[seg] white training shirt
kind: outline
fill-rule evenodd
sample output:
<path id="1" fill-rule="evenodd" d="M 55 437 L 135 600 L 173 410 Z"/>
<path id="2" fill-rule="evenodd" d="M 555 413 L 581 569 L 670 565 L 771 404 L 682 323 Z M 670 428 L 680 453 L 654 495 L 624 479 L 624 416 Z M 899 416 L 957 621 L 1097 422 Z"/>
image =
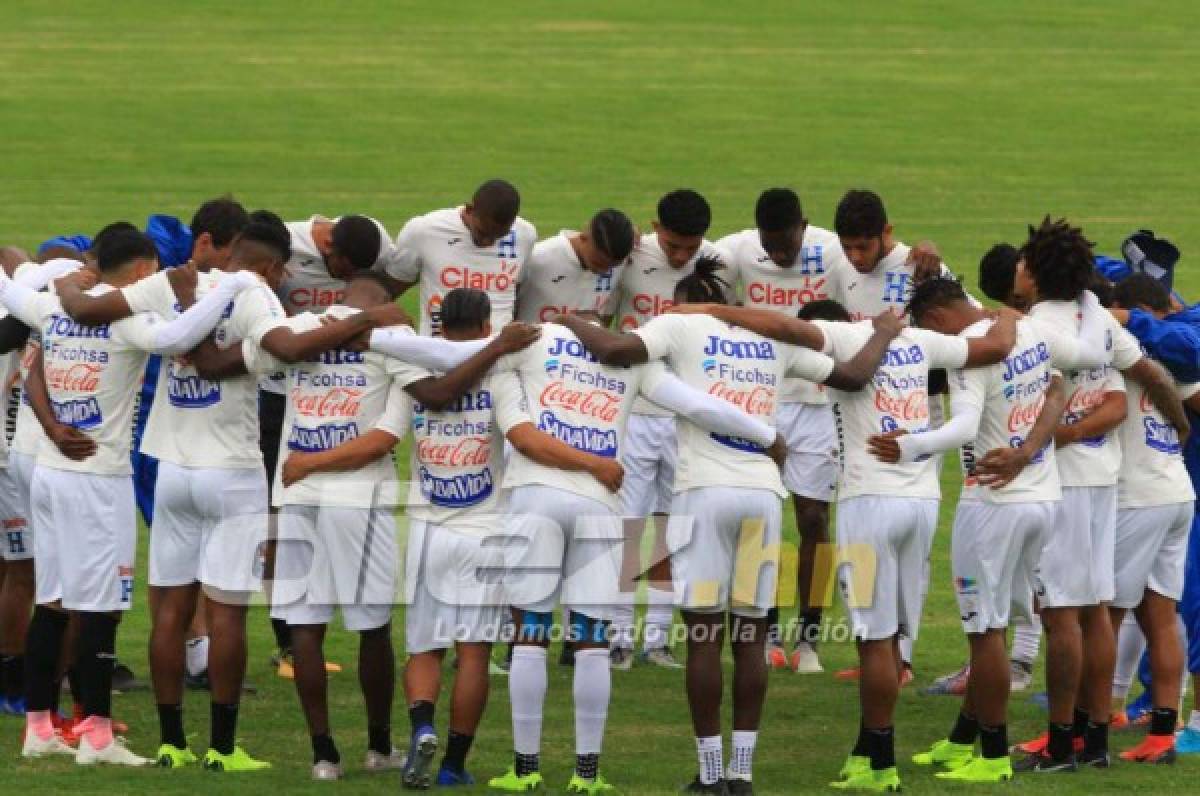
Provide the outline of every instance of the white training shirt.
<path id="1" fill-rule="evenodd" d="M 1118 483 L 1118 507 L 1122 509 L 1158 506 L 1195 500 L 1195 492 L 1182 457 L 1182 449 L 1178 433 L 1155 407 L 1141 384 L 1134 382 L 1129 385 L 1127 417 L 1117 429 L 1122 457 Z M 1200 390 L 1200 382 L 1176 387 L 1180 398 L 1184 402 Z"/>
<path id="2" fill-rule="evenodd" d="M 361 508 L 396 505 L 396 475 L 392 456 L 384 456 L 356 471 L 316 473 L 286 488 L 281 485 L 282 464 L 291 451 L 316 452 L 328 450 L 378 428 L 402 439 L 409 422 L 410 401 L 392 378 L 400 363 L 376 352 L 357 352 L 342 348 L 326 351 L 307 361 L 288 365 L 275 359 L 248 336 L 241 345 L 248 370 L 260 372 L 285 369 L 288 400 L 284 421 L 273 500 L 275 505 L 326 505 Z M 320 315 L 305 312 L 286 321 L 294 332 L 301 333 L 321 327 Z M 354 308 L 334 304 L 325 311 L 334 318 L 343 319 L 360 311 Z"/>
<path id="3" fill-rule="evenodd" d="M 840 450 L 841 473 L 838 496 L 840 500 L 861 495 L 880 495 L 900 497 L 941 498 L 935 456 L 927 456 L 917 462 L 883 463 L 868 452 L 866 439 L 873 435 L 901 429 L 913 434 L 929 429 L 928 373 L 931 369 L 963 367 L 967 359 L 968 343 L 965 338 L 945 335 L 909 326 L 890 343 L 882 363 L 868 384 L 858 392 L 831 391 Z M 846 323 L 815 321 L 826 337 L 824 352 L 838 361 L 850 360 L 873 335 L 873 327 L 870 321 Z"/>
<path id="4" fill-rule="evenodd" d="M 1106 392 L 1115 391 L 1125 392 L 1124 383 L 1118 371 L 1128 369 L 1143 356 L 1138 341 L 1110 317 L 1110 332 L 1105 345 L 1113 354 L 1112 366 L 1064 372 L 1068 399 L 1063 421 L 1068 425 L 1079 421 L 1084 413 L 1101 403 Z M 1117 483 L 1121 459 L 1119 442 L 1114 431 L 1057 449 L 1056 454 L 1061 482 L 1063 487 L 1094 486 L 1111 486 Z M 1041 301 L 1030 310 L 1029 317 L 1044 329 L 1069 334 L 1078 333 L 1081 311 L 1078 301 Z"/>
<path id="5" fill-rule="evenodd" d="M 556 315 L 577 312 L 590 312 L 602 314 L 624 265 L 620 264 L 604 274 L 596 274 L 585 267 L 569 241 L 579 233 L 563 229 L 558 235 L 539 242 L 533 247 L 530 257 L 521 270 L 518 281 L 517 320 L 533 323 L 547 322 Z"/>
<path id="6" fill-rule="evenodd" d="M 642 338 L 651 360 L 664 359 L 676 376 L 689 386 L 734 405 L 774 428 L 775 416 L 786 375 L 820 383 L 828 378 L 834 367 L 833 359 L 814 351 L 769 340 L 747 330 L 729 325 L 709 315 L 661 315 L 633 332 Z M 709 432 L 682 418 L 677 425 L 678 455 L 673 491 L 715 486 L 771 489 L 782 498 L 787 496 L 777 466 L 762 454 L 762 448 L 746 440 Z"/>
<path id="7" fill-rule="evenodd" d="M 185 467 L 240 469 L 260 467 L 263 460 L 259 444 L 258 381 L 256 375 L 244 374 L 213 383 L 200 377 L 185 355 L 163 358 L 153 402 L 141 442 L 142 453 Z M 274 292 L 264 283 L 239 294 L 225 310 L 213 333 L 217 346 L 224 349 L 251 338 L 257 346 L 266 333 L 286 323 L 286 314 Z M 165 271 L 161 271 L 122 290 L 132 312 L 153 312 L 167 319 L 177 317 L 181 308 Z M 199 274 L 196 296 L 203 296 L 229 274 L 215 270 Z"/>
<path id="8" fill-rule="evenodd" d="M 434 211 L 409 220 L 396 238 L 396 255 L 387 269 L 388 275 L 402 282 L 420 282 L 420 335 L 440 335 L 440 307 L 445 293 L 454 288 L 475 288 L 487 293 L 491 303 L 493 329 L 498 330 L 513 319 L 517 285 L 522 268 L 529 258 L 536 240 L 536 229 L 519 216 L 508 233 L 486 248 L 476 247 L 461 215 L 463 208 L 459 206 Z"/>
<path id="9" fill-rule="evenodd" d="M 642 326 L 674 305 L 674 293 L 679 280 L 693 273 L 696 260 L 702 257 L 720 257 L 720 251 L 708 241 L 704 241 L 694 257 L 681 268 L 676 269 L 670 265 L 658 242 L 656 232 L 641 236 L 621 273 L 602 314 L 616 316 L 616 331 L 627 332 Z M 634 414 L 670 416 L 669 412 L 647 400 L 641 399 L 635 403 Z M 722 274 L 722 278 L 729 282 L 728 274 Z"/>
<path id="10" fill-rule="evenodd" d="M 836 283 L 846 273 L 840 262 L 846 260 L 838 238 L 834 232 L 808 224 L 805 229 L 800 250 L 791 266 L 781 267 L 769 257 L 762 245 L 759 231 L 753 228 L 721 238 L 716 245 L 730 270 L 730 282 L 737 285 L 745 306 L 773 310 L 794 318 L 802 307 L 813 301 L 826 299 L 841 294 Z M 780 400 L 785 403 L 827 404 L 828 399 L 823 387 L 804 380 L 787 379 Z"/>
<path id="11" fill-rule="evenodd" d="M 904 315 L 912 287 L 915 265 L 906 261 L 912 248 L 898 241 L 890 252 L 879 261 L 873 271 L 868 274 L 859 273 L 848 259 L 843 258 L 835 263 L 836 276 L 832 281 L 836 293 L 830 294 L 844 306 L 854 320 L 861 320 L 874 317 L 889 309 L 900 315 Z M 943 262 L 941 271 L 944 276 L 953 275 Z"/>

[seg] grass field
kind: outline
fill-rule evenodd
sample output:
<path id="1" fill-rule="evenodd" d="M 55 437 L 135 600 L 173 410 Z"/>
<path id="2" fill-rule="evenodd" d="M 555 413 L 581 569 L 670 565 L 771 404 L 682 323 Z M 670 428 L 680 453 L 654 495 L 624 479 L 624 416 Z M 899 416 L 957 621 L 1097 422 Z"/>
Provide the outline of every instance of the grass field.
<path id="1" fill-rule="evenodd" d="M 371 213 L 395 231 L 415 213 L 462 201 L 484 177 L 505 176 L 522 188 L 525 215 L 546 235 L 581 224 L 596 208 L 615 204 L 646 226 L 659 194 L 679 186 L 695 187 L 714 205 L 714 236 L 751 225 L 753 200 L 762 188 L 780 183 L 797 187 L 814 224 L 830 225 L 834 201 L 848 187 L 872 187 L 884 195 L 901 239 L 932 238 L 955 269 L 968 275 L 989 243 L 1022 236 L 1025 224 L 1048 212 L 1070 215 L 1109 253 L 1129 231 L 1148 224 L 1186 252 L 1180 284 L 1186 296 L 1200 292 L 1186 253 L 1200 249 L 1200 222 L 1196 221 L 1198 94 L 1200 5 L 1182 0 L 1144 5 L 1113 0 L 1077 3 L 872 2 L 833 4 L 766 2 L 405 2 L 41 2 L 6 0 L 0 8 L 0 242 L 30 246 L 55 233 L 92 232 L 108 221 L 170 211 L 186 218 L 200 201 L 223 192 L 294 219 L 313 213 Z M 269 634 L 260 610 L 252 618 L 251 678 L 261 690 L 243 703 L 241 735 L 248 749 L 275 762 L 270 773 L 218 781 L 201 771 L 80 771 L 68 763 L 17 762 L 18 721 L 0 720 L 0 789 L 123 792 L 394 790 L 396 778 L 369 779 L 358 770 L 366 732 L 352 666 L 331 682 L 334 724 L 350 773 L 343 785 L 318 786 L 308 781 L 309 745 L 292 687 L 268 672 Z M 856 729 L 856 691 L 827 677 L 773 674 L 755 779 L 759 792 L 790 793 L 820 789 L 834 775 Z M 616 674 L 603 772 L 626 793 L 670 792 L 693 775 L 694 754 L 680 674 L 643 670 Z M 958 487 L 949 466 L 933 584 L 916 659 L 919 685 L 959 664 L 965 648 L 948 583 L 946 524 Z M 1190 759 L 1169 770 L 1127 766 L 1047 780 L 1025 777 L 1011 788 L 1062 793 L 1188 788 L 1200 765 Z M 573 755 L 569 672 L 552 667 L 543 760 L 550 786 L 565 786 Z M 899 759 L 944 734 L 957 706 L 908 689 L 898 709 Z M 470 769 L 481 779 L 500 772 L 510 760 L 505 682 L 497 680 Z M 150 754 L 158 743 L 153 698 L 141 692 L 115 699 L 136 751 Z M 144 599 L 121 627 L 119 655 L 146 676 Z M 1040 729 L 1041 713 L 1014 697 L 1013 740 Z M 207 743 L 207 705 L 191 696 L 186 715 L 198 751 Z M 936 792 L 933 775 L 901 762 L 902 778 L 912 792 Z M 330 639 L 331 658 L 350 665 L 356 641 L 340 631 Z M 830 644 L 822 652 L 829 670 L 851 663 L 852 647 Z M 397 738 L 408 726 L 398 698 Z"/>

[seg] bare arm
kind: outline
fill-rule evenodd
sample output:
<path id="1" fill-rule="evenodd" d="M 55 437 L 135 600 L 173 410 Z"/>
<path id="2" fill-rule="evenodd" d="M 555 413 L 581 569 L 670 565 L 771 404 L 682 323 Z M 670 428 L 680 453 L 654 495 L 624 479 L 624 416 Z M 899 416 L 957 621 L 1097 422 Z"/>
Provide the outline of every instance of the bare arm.
<path id="1" fill-rule="evenodd" d="M 35 416 L 48 437 L 65 457 L 78 461 L 86 460 L 96 452 L 96 442 L 83 432 L 59 422 L 51 404 L 45 383 L 43 358 L 39 347 L 37 355 L 31 365 L 24 387 Z"/>
<path id="2" fill-rule="evenodd" d="M 1125 419 L 1127 410 L 1127 401 L 1125 392 L 1112 391 L 1105 393 L 1103 400 L 1076 423 L 1059 425 L 1054 434 L 1056 447 L 1062 447 L 1090 437 L 1095 437 L 1106 433 L 1116 427 Z"/>
<path id="3" fill-rule="evenodd" d="M 219 381 L 248 373 L 240 342 L 222 350 L 217 346 L 210 336 L 189 353 L 188 358 L 200 377 L 210 381 Z"/>
<path id="4" fill-rule="evenodd" d="M 1020 316 L 1013 310 L 1006 308 L 1000 310 L 995 321 L 984 336 L 967 338 L 968 352 L 965 367 L 973 367 L 994 364 L 1003 360 L 1012 350 L 1016 342 L 1016 323 Z"/>
<path id="5" fill-rule="evenodd" d="M 460 365 L 440 377 L 425 378 L 408 385 L 405 389 L 413 398 L 431 409 L 440 410 L 459 398 L 465 391 L 478 382 L 500 357 L 525 348 L 538 338 L 539 332 L 538 327 L 514 323 L 508 325 L 480 351 L 473 355 Z"/>
<path id="6" fill-rule="evenodd" d="M 1154 406 L 1177 431 L 1181 440 L 1186 439 L 1190 431 L 1187 415 L 1175 389 L 1174 381 L 1164 367 L 1157 362 L 1147 357 L 1143 357 L 1130 368 L 1122 373 L 1142 385 Z"/>
<path id="7" fill-rule="evenodd" d="M 506 436 L 514 448 L 530 459 L 546 466 L 568 471 L 589 473 L 614 494 L 619 490 L 623 477 L 623 469 L 616 460 L 580 451 L 553 437 L 540 431 L 530 422 L 523 422 L 511 428 Z"/>
<path id="8" fill-rule="evenodd" d="M 59 280 L 57 286 L 59 299 L 65 312 L 78 322 L 85 325 L 97 325 L 114 322 L 132 316 L 132 310 L 121 290 L 111 290 L 99 295 L 90 295 L 84 292 L 76 281 L 72 279 Z"/>
<path id="9" fill-rule="evenodd" d="M 616 333 L 588 321 L 577 315 L 558 315 L 554 321 L 570 329 L 601 364 L 620 366 L 627 366 L 648 362 L 649 355 L 644 343 L 639 336 L 629 333 Z"/>
<path id="10" fill-rule="evenodd" d="M 1044 402 L 1037 419 L 1024 441 L 1017 447 L 1001 448 L 986 452 L 976 463 L 975 472 L 981 485 L 993 488 L 1002 488 L 1012 481 L 1023 469 L 1031 463 L 1036 455 L 1052 441 L 1061 421 L 1067 400 L 1063 377 L 1055 375 L 1046 393 Z"/>
<path id="11" fill-rule="evenodd" d="M 669 311 L 674 314 L 708 314 L 724 322 L 741 327 L 771 339 L 820 351 L 825 347 L 824 335 L 818 327 L 812 323 L 771 310 L 719 304 L 686 304 L 673 306 Z"/>
<path id="12" fill-rule="evenodd" d="M 318 452 L 292 451 L 283 463 L 282 478 L 283 486 L 288 487 L 316 472 L 342 472 L 358 470 L 389 454 L 397 442 L 397 438 L 389 432 L 378 428 L 369 431 L 361 436 L 330 449 Z"/>
<path id="13" fill-rule="evenodd" d="M 867 384 L 873 377 L 885 355 L 889 344 L 904 328 L 903 319 L 889 311 L 885 312 L 873 319 L 874 332 L 863 347 L 849 361 L 842 363 L 836 363 L 834 369 L 824 383 L 828 386 L 845 391 L 857 391 Z M 823 336 L 818 327 L 809 325 Z"/>
<path id="14" fill-rule="evenodd" d="M 341 319 L 324 323 L 320 327 L 304 332 L 297 332 L 286 326 L 279 326 L 263 335 L 260 345 L 266 351 L 285 363 L 295 363 L 329 350 L 343 346 L 358 337 L 376 328 L 412 323 L 397 303 L 388 303 L 370 308 Z"/>

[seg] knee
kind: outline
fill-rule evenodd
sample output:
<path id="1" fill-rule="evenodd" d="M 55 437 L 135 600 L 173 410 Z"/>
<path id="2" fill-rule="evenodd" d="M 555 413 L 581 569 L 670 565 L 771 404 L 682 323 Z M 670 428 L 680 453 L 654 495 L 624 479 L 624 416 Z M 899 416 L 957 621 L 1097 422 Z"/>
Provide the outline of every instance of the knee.
<path id="1" fill-rule="evenodd" d="M 829 514 L 827 504 L 818 501 L 806 500 L 802 502 L 797 501 L 795 507 L 796 522 L 802 542 L 809 543 L 822 542 L 828 540 L 828 526 Z"/>

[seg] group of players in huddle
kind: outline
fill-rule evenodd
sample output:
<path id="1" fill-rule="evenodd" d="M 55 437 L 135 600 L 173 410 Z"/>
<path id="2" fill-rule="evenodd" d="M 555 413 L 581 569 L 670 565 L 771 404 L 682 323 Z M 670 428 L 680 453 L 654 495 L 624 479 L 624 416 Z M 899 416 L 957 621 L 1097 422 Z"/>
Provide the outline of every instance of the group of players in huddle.
<path id="1" fill-rule="evenodd" d="M 1176 622 L 1195 495 L 1180 451 L 1195 393 L 1143 351 L 1162 341 L 1171 295 L 1147 272 L 1101 288 L 1083 231 L 1047 217 L 1019 248 L 998 245 L 983 259 L 981 283 L 1005 309 L 986 311 L 950 274 L 933 245 L 897 242 L 879 196 L 850 190 L 837 205 L 833 232 L 809 225 L 794 191 L 771 188 L 758 197 L 755 228 L 709 243 L 710 206 L 690 189 L 665 194 L 647 235 L 614 208 L 539 243 L 509 182 L 483 183 L 468 203 L 410 219 L 393 242 L 378 221 L 356 215 L 289 223 L 226 198 L 206 202 L 193 218 L 183 265 L 162 269 L 155 241 L 129 223 L 110 224 L 89 241 L 52 239 L 31 263 L 5 249 L 0 336 L 23 388 L 0 493 L 7 567 L 0 603 L 6 703 L 25 712 L 24 756 L 71 755 L 77 763 L 195 765 L 184 730 L 185 637 L 198 609 L 206 616 L 212 736 L 202 765 L 221 772 L 267 768 L 234 741 L 246 662 L 246 609 L 264 589 L 312 739 L 314 779 L 340 779 L 344 768 L 329 723 L 323 638 L 336 607 L 360 639 L 358 670 L 368 721 L 367 771 L 399 770 L 407 788 L 472 784 L 465 762 L 487 700 L 492 645 L 507 630 L 514 765 L 488 785 L 512 793 L 538 789 L 548 644 L 562 631 L 573 654 L 576 760 L 569 793 L 612 792 L 598 770 L 614 670 L 632 665 L 637 587 L 648 584 L 642 661 L 678 668 L 667 645 L 674 607 L 687 627 L 686 687 L 700 768 L 688 792 L 752 794 L 753 759 L 770 665 L 820 672 L 813 631 L 821 625 L 820 571 L 835 571 L 860 658 L 861 730 L 833 788 L 897 791 L 893 714 L 920 626 L 938 510 L 941 454 L 958 447 L 965 479 L 952 534 L 952 569 L 971 664 L 961 713 L 950 734 L 913 760 L 954 781 L 999 782 L 1021 771 L 1106 767 L 1115 630 L 1132 610 L 1149 646 L 1154 710 L 1146 741 L 1121 756 L 1140 761 L 1172 761 L 1184 666 Z M 130 448 L 136 398 L 150 354 L 163 357 L 135 455 L 158 462 L 149 514 L 150 668 L 162 743 L 154 759 L 136 756 L 114 731 L 110 699 L 118 618 L 131 607 L 137 528 Z M 1010 757 L 1005 715 L 1010 679 L 1005 633 L 1011 620 L 1034 621 L 1036 607 L 1047 636 L 1048 733 Z M 800 619 L 789 658 L 777 623 L 783 498 L 792 495 L 800 540 Z M 390 622 L 396 602 L 405 603 L 404 695 L 413 729 L 406 750 L 394 749 L 390 732 L 395 666 Z M 446 649 L 456 655 L 448 734 L 440 766 L 434 717 Z M 734 660 L 731 756 L 723 757 L 721 655 L 727 636 Z M 64 668 L 82 708 L 80 720 L 64 728 L 57 704 Z M 392 449 L 411 433 L 410 484 L 398 485 Z M 417 332 L 394 299 L 419 282 Z M 654 516 L 651 566 L 641 565 L 642 533 Z M 408 546 L 399 550 L 394 508 L 405 506 Z M 836 500 L 836 548 L 828 546 L 829 505 Z"/>

